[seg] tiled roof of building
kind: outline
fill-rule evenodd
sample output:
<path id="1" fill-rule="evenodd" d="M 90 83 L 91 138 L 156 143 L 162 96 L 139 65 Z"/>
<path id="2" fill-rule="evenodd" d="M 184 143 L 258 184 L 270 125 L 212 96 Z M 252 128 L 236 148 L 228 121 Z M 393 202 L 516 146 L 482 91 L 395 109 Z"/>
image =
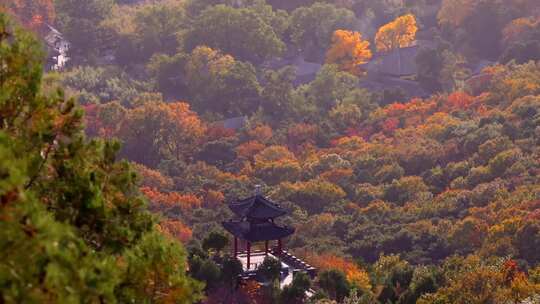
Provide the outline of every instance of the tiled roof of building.
<path id="1" fill-rule="evenodd" d="M 224 128 L 229 129 L 236 130 L 240 129 L 244 127 L 247 121 L 247 117 L 245 116 L 237 116 L 239 117 L 235 117 L 223 120 L 216 123 L 216 124 L 221 126 Z"/>
<path id="2" fill-rule="evenodd" d="M 406 47 L 383 53 L 378 54 L 366 65 L 368 72 L 401 77 L 402 76 L 413 75 L 417 73 L 416 57 L 420 48 L 417 44 L 416 46 Z"/>
<path id="3" fill-rule="evenodd" d="M 229 208 L 240 218 L 263 219 L 272 219 L 286 214 L 286 211 L 277 204 L 270 201 L 261 195 L 257 195 L 241 200 L 229 204 Z"/>

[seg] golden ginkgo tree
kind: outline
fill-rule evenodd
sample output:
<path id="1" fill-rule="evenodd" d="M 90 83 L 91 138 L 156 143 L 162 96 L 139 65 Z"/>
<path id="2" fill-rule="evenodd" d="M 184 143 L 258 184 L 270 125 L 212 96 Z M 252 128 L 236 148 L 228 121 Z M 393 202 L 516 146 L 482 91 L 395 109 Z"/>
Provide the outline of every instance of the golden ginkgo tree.
<path id="1" fill-rule="evenodd" d="M 332 44 L 326 55 L 326 62 L 332 64 L 337 64 L 341 70 L 357 75 L 362 72 L 360 68 L 361 65 L 367 63 L 372 56 L 369 41 L 363 40 L 360 33 L 346 30 L 336 30 L 333 35 L 332 40 Z"/>
<path id="2" fill-rule="evenodd" d="M 382 26 L 378 31 L 375 38 L 376 47 L 378 51 L 390 51 L 394 49 L 411 46 L 416 38 L 416 33 L 418 29 L 415 15 L 409 14 L 397 18 L 393 21 Z"/>

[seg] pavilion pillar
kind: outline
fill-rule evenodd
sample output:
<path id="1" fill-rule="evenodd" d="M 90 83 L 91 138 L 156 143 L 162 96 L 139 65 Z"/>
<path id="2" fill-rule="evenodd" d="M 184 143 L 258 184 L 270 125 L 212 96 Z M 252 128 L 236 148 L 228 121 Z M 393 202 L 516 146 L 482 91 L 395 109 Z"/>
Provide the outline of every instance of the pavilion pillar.
<path id="1" fill-rule="evenodd" d="M 249 271 L 250 267 L 250 258 L 251 244 L 248 240 L 246 244 L 247 256 L 247 268 Z"/>
<path id="2" fill-rule="evenodd" d="M 238 240 L 236 236 L 234 238 L 234 247 L 233 251 L 234 249 L 233 255 L 236 259 L 238 251 Z"/>
<path id="3" fill-rule="evenodd" d="M 268 240 L 266 240 L 265 243 L 265 255 L 268 255 Z"/>
<path id="4" fill-rule="evenodd" d="M 278 244 L 277 251 L 278 255 L 281 255 L 282 253 L 282 240 L 280 239 L 278 239 Z"/>

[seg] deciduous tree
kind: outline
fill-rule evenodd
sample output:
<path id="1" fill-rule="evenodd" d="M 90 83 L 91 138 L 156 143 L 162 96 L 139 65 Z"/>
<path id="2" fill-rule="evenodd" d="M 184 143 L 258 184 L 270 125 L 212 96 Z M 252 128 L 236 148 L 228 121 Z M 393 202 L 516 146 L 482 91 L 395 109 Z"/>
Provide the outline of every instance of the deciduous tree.
<path id="1" fill-rule="evenodd" d="M 0 3 L 0 11 L 5 10 L 9 13 L 13 14 L 17 19 L 20 22 L 32 30 L 44 33 L 47 29 L 47 25 L 52 25 L 54 23 L 56 15 L 53 0 L 16 0 Z"/>
<path id="2" fill-rule="evenodd" d="M 332 40 L 332 44 L 326 55 L 326 63 L 336 64 L 343 70 L 355 75 L 359 75 L 362 73 L 360 66 L 368 62 L 372 55 L 371 51 L 369 48 L 369 42 L 362 39 L 361 33 L 343 30 L 336 30 L 333 35 Z"/>
<path id="3" fill-rule="evenodd" d="M 399 48 L 410 46 L 416 38 L 417 27 L 415 15 L 408 14 L 397 18 L 393 21 L 381 27 L 378 31 L 375 38 L 375 43 L 378 51 L 390 51 Z"/>
<path id="4" fill-rule="evenodd" d="M 285 46 L 270 24 L 269 24 L 253 10 L 248 8 L 234 8 L 230 6 L 220 5 L 208 7 L 195 20 L 191 31 L 187 33 L 186 42 L 188 49 L 193 49 L 198 46 L 205 45 L 232 55 L 236 58 L 255 62 L 260 62 L 264 60 L 280 54 L 284 50 Z"/>

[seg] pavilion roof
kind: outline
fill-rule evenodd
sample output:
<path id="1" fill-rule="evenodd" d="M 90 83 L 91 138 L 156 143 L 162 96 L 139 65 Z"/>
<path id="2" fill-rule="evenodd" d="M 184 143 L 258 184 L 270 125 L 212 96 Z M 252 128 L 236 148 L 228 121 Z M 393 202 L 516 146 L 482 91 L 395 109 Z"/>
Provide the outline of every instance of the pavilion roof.
<path id="1" fill-rule="evenodd" d="M 222 223 L 223 227 L 229 232 L 235 236 L 242 239 L 252 242 L 264 241 L 269 240 L 276 240 L 284 238 L 294 233 L 294 229 L 289 227 L 283 227 L 279 226 L 274 223 L 270 222 L 256 223 L 251 223 L 247 221 L 230 221 Z"/>
<path id="2" fill-rule="evenodd" d="M 229 207 L 237 216 L 241 218 L 268 219 L 272 219 L 286 214 L 285 210 L 275 203 L 270 201 L 261 195 L 256 195 L 251 197 L 231 203 Z"/>

